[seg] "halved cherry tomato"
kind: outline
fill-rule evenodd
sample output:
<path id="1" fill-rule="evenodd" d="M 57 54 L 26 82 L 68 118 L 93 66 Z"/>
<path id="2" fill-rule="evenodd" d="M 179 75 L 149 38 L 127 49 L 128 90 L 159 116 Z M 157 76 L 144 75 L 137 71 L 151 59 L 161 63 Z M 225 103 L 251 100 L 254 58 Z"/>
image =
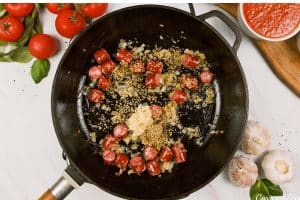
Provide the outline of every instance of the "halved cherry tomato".
<path id="1" fill-rule="evenodd" d="M 122 153 L 118 153 L 116 157 L 115 162 L 116 166 L 122 170 L 125 170 L 128 164 L 129 160 L 128 156 L 126 154 Z"/>
<path id="2" fill-rule="evenodd" d="M 93 55 L 95 60 L 96 60 L 96 62 L 100 64 L 105 61 L 110 60 L 110 56 L 107 51 L 103 48 L 100 48 L 102 49 L 96 51 Z"/>
<path id="3" fill-rule="evenodd" d="M 171 94 L 170 96 L 171 100 L 177 102 L 175 103 L 181 104 L 185 102 L 188 98 L 187 94 L 183 91 L 178 89 L 175 89 Z"/>
<path id="4" fill-rule="evenodd" d="M 100 68 L 102 73 L 105 75 L 107 75 L 111 74 L 114 69 L 115 69 L 116 65 L 112 60 L 107 60 L 109 61 L 104 62 L 101 64 L 101 68 Z"/>
<path id="5" fill-rule="evenodd" d="M 149 146 L 145 147 L 145 148 L 143 152 L 144 159 L 147 161 L 155 159 L 157 156 L 158 152 L 156 148 Z"/>
<path id="6" fill-rule="evenodd" d="M 182 143 L 177 143 L 172 146 L 172 151 L 175 156 L 175 160 L 177 164 L 180 163 L 185 162 L 187 158 L 186 151 L 187 153 L 187 151 Z"/>
<path id="7" fill-rule="evenodd" d="M 182 86 L 191 90 L 195 90 L 198 86 L 198 82 L 197 78 L 196 78 L 189 74 L 183 74 L 181 78 L 181 84 Z"/>
<path id="8" fill-rule="evenodd" d="M 1 19 L 0 20 L 0 40 L 8 42 L 14 42 L 18 40 L 23 34 L 24 30 L 24 27 L 20 20 L 15 17 L 10 16 L 6 16 Z"/>
<path id="9" fill-rule="evenodd" d="M 146 167 L 149 174 L 149 175 L 154 176 L 156 176 L 160 174 L 161 172 L 160 164 L 158 160 L 156 159 L 151 161 L 150 161 L 146 163 Z"/>
<path id="10" fill-rule="evenodd" d="M 6 10 L 11 16 L 18 17 L 24 17 L 31 13 L 34 7 L 34 4 L 32 3 L 5 3 L 4 6 Z"/>
<path id="11" fill-rule="evenodd" d="M 87 4 L 83 4 L 80 8 L 83 14 L 89 17 L 94 18 L 98 17 L 104 14 L 107 9 L 108 5 L 107 3 L 85 3 Z"/>
<path id="12" fill-rule="evenodd" d="M 160 153 L 160 157 L 159 155 L 161 161 L 163 162 L 167 162 L 173 159 L 173 155 L 174 157 L 172 150 L 168 147 L 163 147 L 163 148 Z"/>
<path id="13" fill-rule="evenodd" d="M 130 69 L 133 74 L 134 73 L 138 73 L 145 72 L 145 67 L 143 61 L 139 60 L 136 61 L 132 63 L 131 62 Z"/>
<path id="14" fill-rule="evenodd" d="M 119 124 L 115 126 L 113 130 L 114 137 L 119 138 L 125 137 L 126 136 L 128 131 L 128 127 L 124 124 Z"/>
<path id="15" fill-rule="evenodd" d="M 101 77 L 102 75 L 102 73 L 99 67 L 100 66 L 94 66 L 90 68 L 88 73 L 89 77 L 89 78 L 93 80 L 93 79 L 97 79 Z"/>
<path id="16" fill-rule="evenodd" d="M 116 146 L 119 142 L 119 138 L 114 137 L 110 134 L 107 134 L 102 141 L 102 143 L 101 143 L 103 148 L 106 149 L 111 149 Z"/>
<path id="17" fill-rule="evenodd" d="M 145 84 L 147 88 L 155 88 L 159 86 L 161 81 L 161 75 L 159 74 L 148 74 L 145 79 Z"/>
<path id="18" fill-rule="evenodd" d="M 150 106 L 150 109 L 152 114 L 152 118 L 156 119 L 161 118 L 159 117 L 163 114 L 163 110 L 161 106 L 154 104 Z"/>
<path id="19" fill-rule="evenodd" d="M 207 84 L 212 82 L 213 78 L 213 72 L 212 74 L 209 70 L 205 70 L 201 72 L 199 76 L 200 79 L 202 83 Z"/>
<path id="20" fill-rule="evenodd" d="M 118 50 L 116 55 L 116 59 L 119 61 L 122 61 L 128 63 L 130 63 L 131 59 L 132 61 L 133 55 L 133 54 L 127 50 L 126 50 L 122 48 L 121 48 L 119 49 Z"/>
<path id="21" fill-rule="evenodd" d="M 102 157 L 104 161 L 105 164 L 108 165 L 114 165 L 114 162 L 116 158 L 116 154 L 111 150 L 105 150 L 102 155 Z"/>
<path id="22" fill-rule="evenodd" d="M 57 42 L 55 38 L 47 34 L 39 33 L 32 36 L 29 42 L 28 49 L 32 55 L 33 56 L 36 58 L 41 59 L 46 59 L 52 56 L 56 53 L 57 49 Z"/>
<path id="23" fill-rule="evenodd" d="M 104 76 L 100 76 L 98 82 L 98 88 L 101 89 L 106 90 L 110 88 L 111 82 L 110 78 Z"/>
<path id="24" fill-rule="evenodd" d="M 157 74 L 161 74 L 163 69 L 163 63 L 158 61 L 153 60 L 149 60 L 146 67 L 146 71 L 149 72 L 155 73 Z"/>
<path id="25" fill-rule="evenodd" d="M 195 68 L 199 66 L 200 62 L 200 58 L 196 56 L 193 56 L 189 54 L 184 54 L 183 66 L 187 68 Z"/>
<path id="26" fill-rule="evenodd" d="M 135 173 L 139 174 L 146 170 L 146 166 L 144 161 L 142 157 L 140 156 L 135 156 L 130 160 L 129 167 L 132 168 Z"/>
<path id="27" fill-rule="evenodd" d="M 97 89 L 92 89 L 89 93 L 88 97 L 89 101 L 96 103 L 97 103 L 101 102 L 104 98 L 104 93 L 101 91 Z"/>
<path id="28" fill-rule="evenodd" d="M 69 10 L 73 9 L 73 5 L 70 3 L 47 3 L 46 6 L 49 12 L 53 13 L 54 14 L 58 14 L 60 11 L 65 10 Z"/>

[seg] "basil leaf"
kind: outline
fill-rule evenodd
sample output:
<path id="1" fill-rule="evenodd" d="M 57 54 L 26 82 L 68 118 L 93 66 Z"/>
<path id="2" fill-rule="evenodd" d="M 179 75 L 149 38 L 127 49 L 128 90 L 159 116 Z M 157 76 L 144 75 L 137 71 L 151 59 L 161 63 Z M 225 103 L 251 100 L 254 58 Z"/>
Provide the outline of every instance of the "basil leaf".
<path id="1" fill-rule="evenodd" d="M 276 185 L 274 184 L 269 180 L 265 178 L 260 180 L 267 186 L 265 187 L 267 187 L 270 194 L 270 195 L 275 196 L 283 196 L 283 192 L 279 185 Z"/>
<path id="2" fill-rule="evenodd" d="M 261 180 L 257 180 L 255 184 L 251 187 L 250 192 L 250 196 L 251 200 L 270 200 L 270 194 L 267 187 L 266 186 Z"/>
<path id="3" fill-rule="evenodd" d="M 0 17 L 4 16 L 6 12 L 6 10 L 1 2 L 0 7 Z"/>
<path id="4" fill-rule="evenodd" d="M 10 43 L 0 40 L 0 46 L 5 46 L 9 44 Z"/>
<path id="5" fill-rule="evenodd" d="M 38 14 L 35 20 L 34 27 L 35 34 L 36 33 L 43 33 L 43 29 L 39 18 L 39 16 Z"/>
<path id="6" fill-rule="evenodd" d="M 21 63 L 27 63 L 32 60 L 33 57 L 32 56 L 30 52 L 29 52 L 27 47 L 20 47 L 18 48 L 17 48 L 10 52 L 10 56 L 13 61 Z"/>
<path id="7" fill-rule="evenodd" d="M 43 78 L 47 76 L 50 68 L 50 64 L 48 60 L 36 60 L 33 64 L 31 70 L 31 76 L 35 83 L 39 83 Z"/>
<path id="8" fill-rule="evenodd" d="M 11 54 L 5 54 L 1 53 L 0 58 L 0 62 L 12 62 L 13 61 L 10 55 Z"/>

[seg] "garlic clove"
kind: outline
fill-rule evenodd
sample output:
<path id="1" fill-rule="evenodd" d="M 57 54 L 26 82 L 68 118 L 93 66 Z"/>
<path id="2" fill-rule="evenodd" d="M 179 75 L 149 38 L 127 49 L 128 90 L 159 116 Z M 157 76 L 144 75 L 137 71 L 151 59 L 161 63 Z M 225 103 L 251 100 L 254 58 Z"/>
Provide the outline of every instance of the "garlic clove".
<path id="1" fill-rule="evenodd" d="M 246 126 L 244 133 L 244 135 L 241 142 L 241 149 L 245 152 L 249 154 L 252 154 L 257 155 L 267 150 L 270 146 L 271 137 L 270 134 L 266 128 L 262 126 L 259 122 L 255 121 L 249 120 Z"/>
<path id="2" fill-rule="evenodd" d="M 270 152 L 264 157 L 264 158 L 262 162 L 262 167 L 264 171 L 265 176 L 272 182 L 277 185 L 291 181 L 292 178 L 294 174 L 294 164 L 290 156 L 287 152 L 279 150 L 274 150 Z"/>
<path id="3" fill-rule="evenodd" d="M 239 186 L 243 186 L 244 187 L 254 185 L 258 176 L 258 170 L 257 166 L 253 160 L 245 157 L 239 156 L 241 157 L 237 157 L 233 158 L 229 164 L 228 171 L 229 179 L 235 184 Z"/>

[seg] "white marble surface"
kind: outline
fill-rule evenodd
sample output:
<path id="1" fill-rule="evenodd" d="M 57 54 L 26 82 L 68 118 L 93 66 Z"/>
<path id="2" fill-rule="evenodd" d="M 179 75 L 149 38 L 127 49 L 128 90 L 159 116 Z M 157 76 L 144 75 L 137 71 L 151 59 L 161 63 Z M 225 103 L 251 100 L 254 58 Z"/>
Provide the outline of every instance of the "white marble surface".
<path id="1" fill-rule="evenodd" d="M 50 101 L 51 85 L 57 65 L 67 46 L 66 41 L 57 35 L 54 26 L 54 16 L 45 11 L 42 15 L 42 20 L 45 32 L 60 38 L 61 49 L 57 55 L 51 59 L 51 69 L 47 78 L 36 86 L 30 78 L 30 68 L 31 64 L 1 63 L 0 70 L 0 175 L 0 189 L 1 199 L 12 200 L 30 200 L 35 199 L 59 177 L 66 165 L 61 156 L 62 151 L 58 143 L 51 120 Z M 300 176 L 299 172 L 300 166 L 300 103 L 299 98 L 286 88 L 272 72 L 263 58 L 247 37 L 243 37 L 243 41 L 238 52 L 239 57 L 247 78 L 250 96 L 250 107 L 249 118 L 261 121 L 272 132 L 272 149 L 290 150 L 296 165 L 296 174 L 292 182 L 282 186 L 287 196 L 300 198 Z M 186 198 L 190 200 L 203 199 L 207 200 L 226 199 L 237 200 L 248 199 L 248 188 L 240 188 L 231 184 L 228 180 L 225 171 L 205 187 Z M 68 200 L 95 199 L 119 199 L 89 184 L 84 184 L 82 187 L 68 196 Z M 223 23 L 217 20 L 209 21 L 232 42 L 233 36 Z M 195 7 L 198 15 L 213 9 L 217 9 L 214 5 L 199 4 Z M 111 4 L 109 12 L 129 5 Z M 176 4 L 172 6 L 188 10 L 187 4 Z"/>

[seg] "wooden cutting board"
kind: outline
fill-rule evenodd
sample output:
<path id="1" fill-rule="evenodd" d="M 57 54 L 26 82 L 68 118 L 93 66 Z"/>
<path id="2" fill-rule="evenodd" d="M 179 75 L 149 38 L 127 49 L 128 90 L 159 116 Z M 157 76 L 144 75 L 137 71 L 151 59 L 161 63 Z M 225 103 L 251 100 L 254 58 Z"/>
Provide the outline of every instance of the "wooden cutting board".
<path id="1" fill-rule="evenodd" d="M 279 78 L 291 89 L 300 97 L 300 53 L 297 48 L 296 37 L 294 37 L 288 40 L 279 42 L 270 42 L 261 40 L 257 40 L 253 39 L 253 41 L 269 63 L 272 69 Z M 237 4 L 217 4 L 226 11 L 230 13 L 232 16 L 237 17 Z"/>

